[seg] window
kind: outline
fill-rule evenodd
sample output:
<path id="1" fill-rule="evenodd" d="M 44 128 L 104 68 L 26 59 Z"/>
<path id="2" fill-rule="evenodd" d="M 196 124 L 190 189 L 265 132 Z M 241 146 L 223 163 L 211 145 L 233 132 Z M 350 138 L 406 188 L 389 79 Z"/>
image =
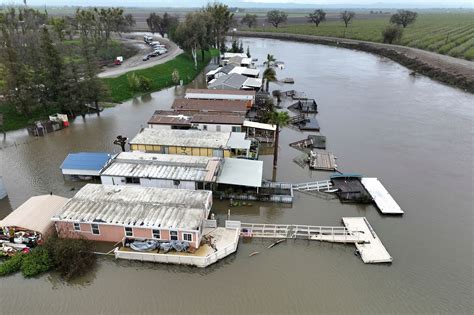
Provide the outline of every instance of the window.
<path id="1" fill-rule="evenodd" d="M 131 227 L 125 227 L 125 235 L 128 237 L 132 237 L 133 235 L 133 228 Z"/>
<path id="2" fill-rule="evenodd" d="M 203 130 L 206 131 L 208 130 L 208 126 L 207 125 L 203 125 Z"/>
<path id="3" fill-rule="evenodd" d="M 80 225 L 80 223 L 74 223 L 74 230 L 76 231 L 80 231 L 81 230 Z"/>
<path id="4" fill-rule="evenodd" d="M 180 180 L 173 180 L 173 184 L 176 186 L 179 186 L 180 184 Z"/>
<path id="5" fill-rule="evenodd" d="M 178 240 L 178 235 L 177 231 L 170 231 L 170 240 Z"/>
<path id="6" fill-rule="evenodd" d="M 140 179 L 135 177 L 126 177 L 126 184 L 140 184 Z"/>
<path id="7" fill-rule="evenodd" d="M 97 224 L 91 224 L 91 226 L 92 234 L 99 235 L 100 235 L 99 225 Z"/>
<path id="8" fill-rule="evenodd" d="M 156 229 L 152 230 L 152 232 L 153 238 L 158 239 L 162 238 L 159 236 L 161 236 L 160 234 L 160 230 L 154 230 Z"/>
<path id="9" fill-rule="evenodd" d="M 219 132 L 221 131 L 221 126 L 220 125 L 216 125 L 216 131 Z"/>
<path id="10" fill-rule="evenodd" d="M 186 241 L 192 242 L 192 234 L 190 233 L 183 233 L 183 240 Z"/>
<path id="11" fill-rule="evenodd" d="M 239 126 L 233 126 L 232 128 L 232 132 L 241 132 L 241 127 Z"/>

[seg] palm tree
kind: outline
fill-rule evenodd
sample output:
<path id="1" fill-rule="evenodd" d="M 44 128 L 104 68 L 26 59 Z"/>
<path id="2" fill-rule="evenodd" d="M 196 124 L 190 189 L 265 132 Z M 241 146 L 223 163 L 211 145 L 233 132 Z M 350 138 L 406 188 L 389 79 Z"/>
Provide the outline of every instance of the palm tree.
<path id="1" fill-rule="evenodd" d="M 267 54 L 267 62 L 266 60 L 267 69 L 271 67 L 276 60 L 276 59 L 273 55 L 269 54 Z"/>
<path id="2" fill-rule="evenodd" d="M 269 85 L 270 81 L 277 81 L 276 74 L 275 70 L 272 68 L 266 68 L 263 74 L 263 79 L 265 80 L 266 88 L 267 93 L 269 89 Z"/>
<path id="3" fill-rule="evenodd" d="M 278 156 L 279 138 L 280 129 L 289 125 L 290 121 L 290 117 L 288 113 L 289 112 L 281 112 L 274 110 L 268 114 L 268 120 L 267 122 L 276 126 L 275 135 L 274 151 L 273 168 L 276 169 L 278 160 Z"/>

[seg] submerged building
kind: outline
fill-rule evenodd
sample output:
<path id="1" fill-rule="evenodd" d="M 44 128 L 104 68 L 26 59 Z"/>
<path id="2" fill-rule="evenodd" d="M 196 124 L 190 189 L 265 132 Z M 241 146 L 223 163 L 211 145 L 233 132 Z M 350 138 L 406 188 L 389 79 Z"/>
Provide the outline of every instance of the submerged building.
<path id="1" fill-rule="evenodd" d="M 235 156 L 249 157 L 251 145 L 251 141 L 245 139 L 245 133 L 235 132 L 215 132 L 188 130 L 144 128 L 141 132 L 134 137 L 129 143 L 131 151 L 140 151 L 150 153 L 175 154 L 197 156 L 220 157 L 237 157 Z"/>
<path id="2" fill-rule="evenodd" d="M 119 242 L 127 238 L 153 239 L 163 241 L 185 241 L 195 248 L 199 247 L 204 227 L 204 220 L 208 217 L 212 204 L 212 191 L 196 191 L 136 186 L 119 186 L 88 184 L 64 205 L 59 213 L 52 218 L 59 236 L 66 238 L 83 238 L 96 241 Z"/>

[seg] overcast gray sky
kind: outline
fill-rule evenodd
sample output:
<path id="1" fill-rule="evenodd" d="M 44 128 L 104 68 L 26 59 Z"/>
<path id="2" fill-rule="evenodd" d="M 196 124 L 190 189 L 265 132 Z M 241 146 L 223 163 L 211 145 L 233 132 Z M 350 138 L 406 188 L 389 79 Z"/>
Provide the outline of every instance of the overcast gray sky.
<path id="1" fill-rule="evenodd" d="M 315 5 L 340 7 L 349 6 L 353 7 L 359 5 L 363 7 L 371 6 L 372 7 L 455 7 L 474 8 L 474 0 L 379 0 L 286 0 L 221 0 L 220 2 L 225 3 L 231 6 L 247 7 L 268 5 L 275 4 L 291 4 L 298 8 L 298 4 L 303 5 Z M 132 0 L 134 1 L 126 0 L 27 0 L 28 5 L 41 5 L 56 6 L 60 5 L 101 6 L 142 7 L 199 7 L 213 1 L 201 0 Z M 17 4 L 23 4 L 23 0 L 0 0 L 0 2 L 6 5 Z"/>

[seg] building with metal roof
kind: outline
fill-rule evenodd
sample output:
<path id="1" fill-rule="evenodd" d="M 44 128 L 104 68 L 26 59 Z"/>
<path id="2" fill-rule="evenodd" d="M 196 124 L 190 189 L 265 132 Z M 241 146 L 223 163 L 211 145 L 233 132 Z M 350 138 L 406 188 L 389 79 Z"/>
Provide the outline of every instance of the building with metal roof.
<path id="1" fill-rule="evenodd" d="M 256 78 L 250 78 L 238 73 L 232 73 L 230 74 L 221 76 L 209 82 L 208 87 L 210 89 L 223 89 L 238 90 L 242 89 L 244 90 L 248 89 L 253 90 L 259 90 L 262 85 L 262 79 Z"/>
<path id="2" fill-rule="evenodd" d="M 177 240 L 185 241 L 197 248 L 201 239 L 203 227 L 203 222 L 207 217 L 212 206 L 212 191 L 194 191 L 178 189 L 167 189 L 134 185 L 118 186 L 87 184 L 79 192 L 62 207 L 61 212 L 52 218 L 58 232 L 61 237 L 77 238 L 82 237 L 92 240 L 111 242 L 118 242 L 128 237 L 134 238 L 155 239 L 164 241 Z"/>
<path id="3" fill-rule="evenodd" d="M 217 176 L 220 170 L 222 159 L 213 157 L 192 156 L 163 154 L 145 153 L 137 151 L 131 152 L 123 152 L 117 155 L 106 169 L 102 171 L 101 176 L 102 183 L 108 185 L 115 185 L 138 184 L 149 187 L 171 188 L 197 190 L 198 189 L 212 189 L 212 184 L 216 182 Z"/>
<path id="4" fill-rule="evenodd" d="M 174 110 L 179 112 L 180 111 L 191 112 L 195 111 L 204 112 L 210 112 L 231 113 L 245 115 L 248 110 L 252 107 L 251 101 L 241 100 L 215 100 L 193 99 L 185 99 L 175 99 L 171 107 Z"/>
<path id="5" fill-rule="evenodd" d="M 245 139 L 245 134 L 236 132 L 215 132 L 191 130 L 163 129 L 145 128 L 130 141 L 130 147 L 132 151 L 139 151 L 151 153 L 178 154 L 197 156 L 229 157 L 242 155 L 247 156 L 250 151 L 251 141 Z"/>
<path id="6" fill-rule="evenodd" d="M 108 153 L 98 152 L 79 152 L 77 153 L 69 153 L 68 155 L 60 167 L 63 175 L 86 176 L 99 176 L 100 172 L 108 163 L 111 159 L 112 155 Z"/>
<path id="7" fill-rule="evenodd" d="M 220 184 L 224 184 L 236 186 L 242 186 L 258 188 L 262 187 L 263 173 L 263 161 L 255 160 L 240 159 L 228 158 L 224 158 L 224 166 L 221 172 L 218 177 L 217 182 Z"/>
<path id="8" fill-rule="evenodd" d="M 62 207 L 67 203 L 68 199 L 66 198 L 54 195 L 41 195 L 32 197 L 21 205 L 2 220 L 0 222 L 0 227 L 5 228 L 12 228 L 16 231 L 23 230 L 33 231 L 41 234 L 43 238 L 48 236 L 52 232 L 53 224 L 51 220 L 52 217 L 58 214 L 62 211 Z"/>

